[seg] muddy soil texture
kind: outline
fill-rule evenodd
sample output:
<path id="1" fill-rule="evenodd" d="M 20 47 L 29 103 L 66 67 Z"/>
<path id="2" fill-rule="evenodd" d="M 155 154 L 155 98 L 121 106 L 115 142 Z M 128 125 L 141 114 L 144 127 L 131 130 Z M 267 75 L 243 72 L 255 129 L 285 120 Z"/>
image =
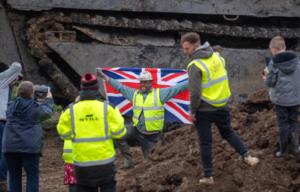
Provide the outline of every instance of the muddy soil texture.
<path id="1" fill-rule="evenodd" d="M 277 120 L 273 103 L 269 100 L 267 91 L 261 91 L 253 95 L 244 103 L 234 106 L 230 106 L 232 118 L 231 122 L 234 129 L 241 137 L 248 149 L 251 155 L 259 158 L 260 162 L 256 167 L 252 168 L 247 165 L 227 142 L 221 138 L 217 129 L 216 125 L 212 125 L 213 139 L 213 164 L 215 185 L 211 186 L 201 186 L 198 181 L 203 177 L 198 144 L 197 133 L 193 125 L 189 125 L 165 134 L 161 141 L 154 147 L 150 155 L 142 162 L 138 162 L 135 167 L 127 171 L 125 176 L 117 182 L 117 191 L 122 192 L 130 192 L 134 191 L 139 192 L 205 192 L 214 191 L 219 192 L 260 191 L 264 192 L 285 191 L 299 191 L 300 183 L 300 164 L 293 155 L 290 143 L 289 146 L 289 157 L 285 159 L 281 158 L 274 158 L 274 153 L 279 150 Z"/>
<path id="2" fill-rule="evenodd" d="M 297 158 L 293 156 L 291 146 L 289 143 L 289 157 L 285 159 L 276 159 L 273 154 L 279 150 L 277 120 L 273 103 L 269 100 L 267 91 L 262 91 L 254 94 L 244 103 L 233 106 L 230 106 L 232 118 L 231 123 L 233 128 L 240 136 L 249 150 L 251 155 L 259 158 L 260 162 L 256 167 L 252 168 L 247 165 L 243 161 L 230 145 L 225 140 L 221 139 L 216 126 L 212 124 L 213 140 L 213 164 L 215 185 L 211 186 L 201 186 L 198 181 L 203 177 L 198 142 L 197 133 L 193 125 L 187 125 L 173 131 L 165 133 L 161 141 L 157 143 L 148 157 L 144 159 L 140 147 L 131 147 L 131 151 L 135 162 L 133 167 L 128 170 L 123 170 L 119 169 L 116 176 L 117 182 L 117 192 L 207 192 L 211 191 L 215 192 L 255 192 L 300 191 L 300 164 Z M 63 177 L 64 163 L 61 157 L 62 153 L 63 143 L 59 138 L 55 127 L 45 126 L 44 130 L 45 144 L 45 154 L 41 157 L 40 170 L 40 191 L 52 191 L 63 192 L 68 190 L 67 186 L 63 186 Z M 116 163 L 118 167 L 124 162 L 124 158 L 120 154 L 117 148 Z M 26 177 L 24 173 L 23 181 L 25 186 Z"/>

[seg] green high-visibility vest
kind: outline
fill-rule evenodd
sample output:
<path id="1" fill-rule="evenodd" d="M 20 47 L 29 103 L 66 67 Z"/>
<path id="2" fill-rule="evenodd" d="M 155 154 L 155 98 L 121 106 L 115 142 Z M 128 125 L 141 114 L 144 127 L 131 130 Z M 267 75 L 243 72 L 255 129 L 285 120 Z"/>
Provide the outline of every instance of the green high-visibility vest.
<path id="1" fill-rule="evenodd" d="M 158 131 L 163 129 L 164 121 L 164 113 L 165 111 L 164 106 L 161 102 L 159 95 L 160 91 L 160 89 L 152 89 L 148 94 L 146 99 L 144 103 L 143 98 L 143 97 L 142 93 L 138 90 L 134 92 L 133 99 L 133 120 L 134 126 L 137 126 L 139 121 L 139 117 L 143 111 L 144 116 L 145 120 L 145 126 L 147 131 Z"/>
<path id="2" fill-rule="evenodd" d="M 187 68 L 188 70 L 191 65 L 194 65 L 198 67 L 202 72 L 202 94 L 201 99 L 207 103 L 215 107 L 220 107 L 225 105 L 228 101 L 231 95 L 231 93 L 229 88 L 227 72 L 225 68 L 225 60 L 217 53 L 213 53 L 213 55 L 209 58 L 194 59 L 194 60 L 190 62 Z"/>

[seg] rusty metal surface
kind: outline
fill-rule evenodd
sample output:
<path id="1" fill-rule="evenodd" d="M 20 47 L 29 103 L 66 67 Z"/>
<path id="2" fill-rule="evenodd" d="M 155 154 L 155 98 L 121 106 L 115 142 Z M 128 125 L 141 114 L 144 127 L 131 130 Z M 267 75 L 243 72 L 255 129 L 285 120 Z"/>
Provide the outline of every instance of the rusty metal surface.
<path id="1" fill-rule="evenodd" d="M 71 43 L 47 42 L 48 47 L 49 46 L 55 51 L 67 62 L 72 66 L 75 71 L 82 75 L 86 72 L 94 72 L 97 67 L 130 67 L 163 68 L 167 68 L 186 69 L 188 62 L 188 58 L 183 54 L 183 50 L 180 48 L 154 47 L 122 46 L 114 46 L 96 43 L 94 43 L 87 45 L 80 43 Z M 231 49 L 216 47 L 215 50 L 220 52 L 220 53 L 225 59 L 229 77 L 229 82 L 232 93 L 232 97 L 230 103 L 233 104 L 245 101 L 251 94 L 257 91 L 268 88 L 264 84 L 261 75 L 261 71 L 265 68 L 264 58 L 270 55 L 269 50 L 263 50 Z M 297 54 L 300 55 L 299 51 Z"/>
<path id="2" fill-rule="evenodd" d="M 162 35 L 155 37 L 154 36 L 138 34 L 134 36 L 123 34 L 125 33 L 121 31 L 115 32 L 113 33 L 108 30 L 106 30 L 100 29 L 102 30 L 92 28 L 84 27 L 74 26 L 72 27 L 84 33 L 90 37 L 99 41 L 107 44 L 120 45 L 135 45 L 140 44 L 144 45 L 163 46 L 171 46 L 169 47 L 175 46 L 176 43 L 174 38 L 170 36 Z"/>
<path id="3" fill-rule="evenodd" d="M 76 32 L 74 31 L 50 31 L 46 33 L 46 40 L 48 41 L 52 41 L 69 42 L 75 42 L 76 40 Z"/>
<path id="4" fill-rule="evenodd" d="M 7 62 L 5 63 L 11 64 L 14 62 L 18 62 L 22 63 L 21 60 L 20 56 L 18 52 L 18 48 L 14 37 L 14 34 L 10 26 L 10 25 L 9 21 L 5 12 L 5 10 L 1 3 L 0 4 L 0 50 L 0 61 Z"/>
<path id="5" fill-rule="evenodd" d="M 269 17 L 273 16 L 288 17 L 300 17 L 300 0 L 221 0 L 103 0 L 99 1 L 91 0 L 63 0 L 65 1 L 57 0 L 46 1 L 34 0 L 7 0 L 7 3 L 11 5 L 13 8 L 21 10 L 33 10 L 37 11 L 44 10 L 49 10 L 54 8 L 82 9 L 124 11 L 145 12 L 183 13 L 194 14 L 240 15 L 245 15 L 259 17 Z"/>
<path id="6" fill-rule="evenodd" d="M 153 19 L 130 18 L 109 16 L 93 15 L 78 13 L 73 13 L 66 15 L 62 12 L 56 13 L 50 13 L 46 12 L 43 16 L 29 20 L 27 24 L 31 25 L 29 29 L 31 31 L 39 26 L 38 28 L 48 23 L 53 23 L 53 25 L 57 25 L 56 28 L 59 28 L 60 23 L 77 24 L 83 24 L 93 26 L 98 26 L 120 28 L 138 29 L 145 30 L 152 30 L 160 32 L 168 31 L 181 32 L 190 32 L 188 31 L 198 32 L 204 34 L 223 36 L 239 37 L 260 38 L 272 38 L 275 36 L 279 35 L 285 38 L 300 38 L 300 28 L 287 28 L 283 27 L 279 28 L 275 27 L 240 26 L 234 25 L 226 25 L 206 23 L 199 22 L 186 20 L 180 21 L 174 19 L 170 20 Z"/>

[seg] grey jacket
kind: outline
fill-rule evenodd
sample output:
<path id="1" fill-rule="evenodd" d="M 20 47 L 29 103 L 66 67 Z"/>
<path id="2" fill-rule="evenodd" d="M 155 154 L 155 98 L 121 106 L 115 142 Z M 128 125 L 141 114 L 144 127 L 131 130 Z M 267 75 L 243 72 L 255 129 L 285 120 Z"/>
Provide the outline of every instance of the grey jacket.
<path id="1" fill-rule="evenodd" d="M 14 81 L 19 74 L 21 72 L 22 68 L 20 63 L 14 62 L 9 69 L 1 73 L 0 74 L 0 120 L 6 120 L 6 113 L 8 101 L 10 100 L 9 95 L 13 96 L 12 95 L 13 91 L 13 87 L 11 87 L 11 93 L 9 93 L 9 84 Z"/>
<path id="2" fill-rule="evenodd" d="M 268 65 L 269 72 L 265 80 L 265 84 L 270 87 L 269 93 L 271 102 L 272 100 L 276 105 L 285 106 L 294 106 L 300 104 L 300 64 L 298 55 L 291 52 L 284 52 L 279 54 L 275 55 Z"/>
<path id="3" fill-rule="evenodd" d="M 189 80 L 188 85 L 188 89 L 190 93 L 190 103 L 189 108 L 192 114 L 195 114 L 197 110 L 198 111 L 214 111 L 222 108 L 225 106 L 219 107 L 214 107 L 211 105 L 201 100 L 202 92 L 202 71 L 197 66 L 193 65 L 191 65 L 188 70 Z M 213 52 L 213 50 L 208 42 L 205 42 L 204 44 L 195 50 L 191 56 L 190 61 L 201 58 L 208 58 L 212 56 Z"/>

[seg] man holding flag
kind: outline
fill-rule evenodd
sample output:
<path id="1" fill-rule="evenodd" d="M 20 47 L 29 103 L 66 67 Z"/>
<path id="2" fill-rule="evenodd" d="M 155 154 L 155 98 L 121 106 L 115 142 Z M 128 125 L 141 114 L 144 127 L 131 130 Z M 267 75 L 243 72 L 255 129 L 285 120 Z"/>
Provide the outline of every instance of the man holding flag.
<path id="1" fill-rule="evenodd" d="M 173 86 L 166 88 L 158 88 L 156 89 L 152 87 L 152 83 L 153 79 L 151 73 L 148 71 L 142 71 L 139 75 L 139 83 L 140 89 L 136 89 L 126 86 L 114 79 L 104 74 L 100 68 L 96 69 L 97 75 L 101 77 L 108 82 L 109 85 L 119 92 L 128 100 L 132 102 L 133 108 L 133 125 L 131 126 L 126 125 L 127 130 L 127 134 L 121 139 L 114 141 L 120 150 L 121 154 L 125 157 L 125 164 L 120 166 L 121 169 L 125 169 L 129 168 L 133 163 L 132 157 L 129 148 L 127 141 L 130 140 L 134 140 L 140 144 L 145 158 L 160 139 L 161 133 L 163 129 L 165 117 L 165 113 L 164 104 L 166 102 L 176 95 L 186 90 L 188 85 L 188 81 L 183 82 Z"/>

